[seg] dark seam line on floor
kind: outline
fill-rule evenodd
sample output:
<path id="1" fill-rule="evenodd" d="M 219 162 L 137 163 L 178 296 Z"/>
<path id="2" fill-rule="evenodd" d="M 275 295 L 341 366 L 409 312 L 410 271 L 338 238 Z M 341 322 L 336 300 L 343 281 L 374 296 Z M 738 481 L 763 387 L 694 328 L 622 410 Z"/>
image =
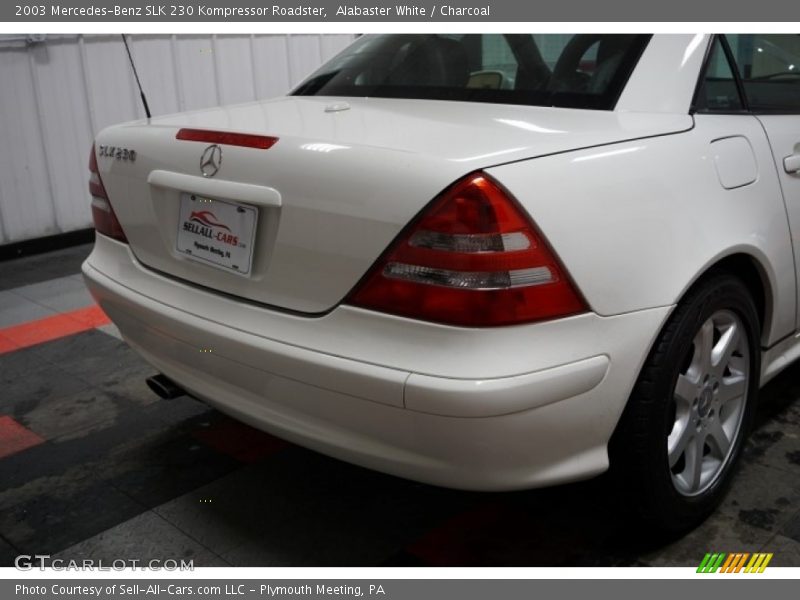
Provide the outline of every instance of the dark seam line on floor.
<path id="1" fill-rule="evenodd" d="M 135 518 L 149 512 L 151 512 L 166 523 L 182 533 L 202 547 L 210 552 L 224 562 L 230 564 L 228 561 L 190 534 L 158 513 L 155 509 L 156 507 L 146 507 L 146 510 L 131 518 Z M 242 466 L 226 474 L 211 480 L 198 487 L 183 493 L 157 505 L 161 506 L 176 499 L 196 491 L 202 487 L 219 480 L 228 475 L 244 467 Z M 109 481 L 108 486 L 117 491 L 135 503 L 141 506 L 141 503 L 124 490 L 113 483 Z M 119 523 L 111 528 L 121 524 Z"/>
<path id="2" fill-rule="evenodd" d="M 157 517 L 189 538 L 221 560 L 232 567 L 234 565 L 217 553 L 212 549 L 176 524 L 172 522 L 165 517 L 158 513 L 155 509 L 150 509 Z M 221 479 L 226 476 L 236 472 L 236 469 L 226 475 L 219 477 L 204 484 L 200 487 L 203 487 Z M 183 496 L 199 489 L 199 487 L 182 495 Z"/>
<path id="3" fill-rule="evenodd" d="M 0 539 L 10 547 L 14 549 L 17 553 L 21 553 L 21 552 L 20 548 L 13 543 L 1 532 L 0 533 Z"/>

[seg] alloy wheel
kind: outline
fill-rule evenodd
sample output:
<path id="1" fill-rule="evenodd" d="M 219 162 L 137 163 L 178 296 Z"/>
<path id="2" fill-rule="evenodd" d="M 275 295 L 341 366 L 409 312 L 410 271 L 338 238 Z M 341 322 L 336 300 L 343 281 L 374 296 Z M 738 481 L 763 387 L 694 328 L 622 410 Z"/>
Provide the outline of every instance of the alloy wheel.
<path id="1" fill-rule="evenodd" d="M 675 489 L 684 496 L 694 496 L 702 493 L 712 486 L 731 458 L 736 441 L 741 431 L 751 373 L 747 332 L 740 317 L 730 310 L 717 310 L 701 325 L 694 338 L 674 387 L 672 408 L 674 412 L 673 424 L 666 442 L 670 471 Z"/>

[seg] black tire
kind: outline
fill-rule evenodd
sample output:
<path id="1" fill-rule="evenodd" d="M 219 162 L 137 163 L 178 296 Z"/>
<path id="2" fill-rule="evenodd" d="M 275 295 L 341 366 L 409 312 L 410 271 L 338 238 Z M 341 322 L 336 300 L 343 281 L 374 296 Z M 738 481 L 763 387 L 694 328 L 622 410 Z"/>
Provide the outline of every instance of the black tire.
<path id="1" fill-rule="evenodd" d="M 760 322 L 753 299 L 745 285 L 737 277 L 720 271 L 711 275 L 695 285 L 677 307 L 660 334 L 643 366 L 628 403 L 610 443 L 611 475 L 620 500 L 637 514 L 649 533 L 669 536 L 682 533 L 698 525 L 716 508 L 726 493 L 754 419 L 760 371 Z M 710 478 L 707 488 L 694 495 L 679 492 L 668 458 L 667 441 L 676 417 L 674 395 L 678 376 L 694 355 L 694 340 L 702 325 L 719 311 L 727 311 L 736 315 L 743 326 L 749 348 L 749 374 L 738 433 L 732 436 L 727 462 L 722 461 L 714 480 Z M 747 358 L 741 358 L 741 364 L 747 364 Z"/>

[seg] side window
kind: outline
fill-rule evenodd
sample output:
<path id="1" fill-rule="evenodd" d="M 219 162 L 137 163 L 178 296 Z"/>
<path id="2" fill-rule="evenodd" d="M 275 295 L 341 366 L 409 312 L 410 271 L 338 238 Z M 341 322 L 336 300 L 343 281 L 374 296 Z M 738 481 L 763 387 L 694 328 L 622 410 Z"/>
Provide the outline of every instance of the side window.
<path id="1" fill-rule="evenodd" d="M 731 49 L 750 109 L 754 111 L 785 113 L 800 113 L 800 34 L 735 34 L 725 36 Z"/>
<path id="2" fill-rule="evenodd" d="M 695 110 L 702 112 L 733 112 L 742 110 L 743 108 L 733 71 L 718 36 L 715 40 L 706 66 L 706 70 L 698 88 L 694 104 Z"/>

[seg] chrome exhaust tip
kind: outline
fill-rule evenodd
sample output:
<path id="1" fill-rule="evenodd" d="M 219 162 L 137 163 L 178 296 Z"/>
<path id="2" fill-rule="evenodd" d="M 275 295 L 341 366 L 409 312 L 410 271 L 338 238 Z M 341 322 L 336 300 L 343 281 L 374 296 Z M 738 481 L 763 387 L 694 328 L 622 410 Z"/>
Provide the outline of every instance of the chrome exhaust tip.
<path id="1" fill-rule="evenodd" d="M 169 400 L 177 398 L 188 394 L 187 392 L 166 376 L 162 374 L 158 374 L 150 377 L 145 380 L 148 387 L 157 395 L 161 398 Z"/>

